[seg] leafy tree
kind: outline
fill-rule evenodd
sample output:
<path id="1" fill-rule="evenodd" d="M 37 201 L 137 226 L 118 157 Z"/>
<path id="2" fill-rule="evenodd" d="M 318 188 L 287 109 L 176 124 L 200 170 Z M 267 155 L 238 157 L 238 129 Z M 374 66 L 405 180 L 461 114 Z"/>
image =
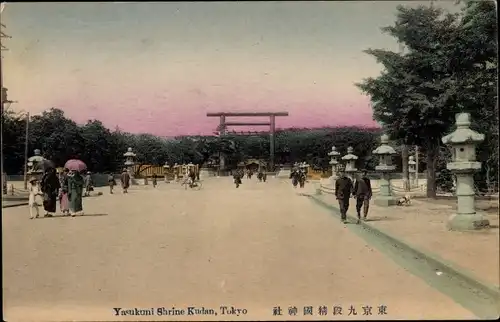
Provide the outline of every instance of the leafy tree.
<path id="1" fill-rule="evenodd" d="M 456 89 L 453 85 L 453 74 L 447 66 L 449 50 L 454 44 L 458 21 L 456 15 L 444 13 L 442 9 L 430 7 L 407 8 L 399 5 L 396 23 L 392 26 L 382 28 L 383 32 L 388 33 L 408 49 L 407 53 L 396 53 L 386 50 L 366 50 L 367 53 L 375 57 L 378 62 L 383 64 L 384 70 L 379 77 L 366 79 L 357 86 L 364 92 L 370 95 L 373 102 L 374 118 L 383 123 L 386 130 L 392 138 L 401 140 L 403 144 L 423 146 L 427 153 L 427 197 L 436 197 L 436 162 L 440 146 L 440 139 L 449 129 L 457 109 L 456 100 Z"/>
<path id="2" fill-rule="evenodd" d="M 24 163 L 25 132 L 26 123 L 22 116 L 17 115 L 11 111 L 4 111 L 2 128 L 3 136 L 3 147 L 2 147 L 4 155 L 4 171 L 7 173 L 19 173 L 21 170 Z"/>

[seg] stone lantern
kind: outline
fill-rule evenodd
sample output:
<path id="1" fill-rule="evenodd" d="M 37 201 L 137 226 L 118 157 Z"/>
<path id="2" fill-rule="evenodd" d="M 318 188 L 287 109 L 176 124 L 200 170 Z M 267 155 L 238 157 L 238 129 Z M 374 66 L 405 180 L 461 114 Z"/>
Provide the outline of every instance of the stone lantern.
<path id="1" fill-rule="evenodd" d="M 347 152 L 347 153 L 343 158 L 342 156 L 342 160 L 346 162 L 344 171 L 345 171 L 348 176 L 353 180 L 354 178 L 354 174 L 358 171 L 356 167 L 356 161 L 358 158 L 358 156 L 354 155 L 353 152 L 354 151 L 352 147 L 348 147 Z"/>
<path id="2" fill-rule="evenodd" d="M 182 164 L 181 169 L 182 178 L 185 179 L 186 176 L 188 172 L 188 166 L 186 164 Z"/>
<path id="3" fill-rule="evenodd" d="M 32 157 L 28 158 L 27 163 L 28 169 L 27 174 L 33 176 L 37 177 L 40 181 L 43 170 L 40 166 L 45 159 L 41 154 L 41 152 L 38 148 L 34 150 L 34 154 Z"/>
<path id="4" fill-rule="evenodd" d="M 408 168 L 410 176 L 410 182 L 411 186 L 413 186 L 417 185 L 417 178 L 418 174 L 416 172 L 416 162 L 414 156 L 409 156 Z"/>
<path id="5" fill-rule="evenodd" d="M 169 167 L 168 162 L 167 160 L 163 166 L 164 172 L 164 179 L 165 183 L 169 183 L 168 177 L 168 173 L 170 166 Z"/>
<path id="6" fill-rule="evenodd" d="M 388 145 L 389 141 L 388 135 L 384 134 L 381 137 L 381 145 L 377 149 L 373 151 L 373 154 L 378 156 L 379 160 L 379 165 L 375 166 L 375 170 L 381 174 L 380 185 L 380 193 L 379 197 L 374 200 L 374 204 L 381 206 L 391 206 L 397 204 L 397 198 L 392 195 L 391 186 L 391 173 L 396 170 L 396 168 L 392 161 L 392 157 L 398 153 L 392 147 Z"/>
<path id="7" fill-rule="evenodd" d="M 179 167 L 180 167 L 176 162 L 173 167 L 174 177 L 174 181 L 176 181 L 176 183 L 179 179 Z"/>
<path id="8" fill-rule="evenodd" d="M 332 169 L 332 173 L 331 180 L 333 186 L 337 178 L 337 174 L 338 158 L 340 154 L 336 149 L 336 147 L 332 145 L 331 152 L 328 153 L 328 157 L 329 155 L 331 159 L 329 163 L 331 165 Z"/>
<path id="9" fill-rule="evenodd" d="M 124 164 L 126 169 L 129 174 L 131 183 L 134 185 L 137 184 L 134 177 L 134 168 L 136 156 L 137 155 L 133 152 L 131 147 L 127 148 L 127 152 L 122 155 L 126 158 Z"/>
<path id="10" fill-rule="evenodd" d="M 456 115 L 456 130 L 448 135 L 442 138 L 443 143 L 451 146 L 453 161 L 447 164 L 447 169 L 454 173 L 456 177 L 457 213 L 450 217 L 448 223 L 449 230 L 472 230 L 484 228 L 489 226 L 489 221 L 481 214 L 475 212 L 475 204 L 474 173 L 481 169 L 481 162 L 476 161 L 476 145 L 484 140 L 484 135 L 476 132 L 470 129 L 470 113 L 460 113 Z"/>

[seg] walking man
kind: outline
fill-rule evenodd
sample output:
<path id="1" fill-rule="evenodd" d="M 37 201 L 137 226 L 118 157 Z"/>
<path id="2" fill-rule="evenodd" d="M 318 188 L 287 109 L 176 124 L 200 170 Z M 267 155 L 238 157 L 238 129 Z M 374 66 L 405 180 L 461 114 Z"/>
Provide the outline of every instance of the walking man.
<path id="1" fill-rule="evenodd" d="M 338 201 L 341 214 L 341 221 L 345 224 L 347 221 L 347 213 L 349 206 L 349 202 L 353 187 L 352 180 L 346 176 L 345 172 L 339 172 L 339 177 L 335 183 L 335 194 Z"/>
<path id="2" fill-rule="evenodd" d="M 108 183 L 110 191 L 110 194 L 113 194 L 113 190 L 115 185 L 116 185 L 116 181 L 113 174 L 112 173 L 108 175 Z"/>
<path id="3" fill-rule="evenodd" d="M 363 169 L 362 174 L 358 176 L 354 185 L 353 194 L 356 199 L 356 209 L 358 218 L 357 223 L 359 224 L 361 217 L 361 208 L 363 208 L 363 220 L 366 220 L 369 208 L 369 200 L 371 199 L 372 195 L 371 182 L 367 175 L 367 171 Z"/>
<path id="4" fill-rule="evenodd" d="M 123 193 L 128 193 L 128 189 L 130 185 L 130 176 L 126 168 L 124 168 L 121 175 L 120 179 L 123 191 Z"/>
<path id="5" fill-rule="evenodd" d="M 153 173 L 152 180 L 153 187 L 156 188 L 157 184 L 157 177 L 156 173 Z"/>

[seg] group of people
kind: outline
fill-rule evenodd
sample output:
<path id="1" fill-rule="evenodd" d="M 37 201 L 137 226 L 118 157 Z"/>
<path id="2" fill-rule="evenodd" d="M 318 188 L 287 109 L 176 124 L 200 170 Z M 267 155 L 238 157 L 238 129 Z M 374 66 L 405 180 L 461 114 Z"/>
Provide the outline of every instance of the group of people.
<path id="1" fill-rule="evenodd" d="M 130 186 L 131 177 L 127 169 L 125 168 L 124 167 L 120 176 L 120 180 L 123 194 L 124 193 L 128 193 L 128 189 Z M 113 194 L 114 187 L 117 185 L 115 178 L 113 174 L 109 174 L 108 177 L 108 183 L 110 194 Z M 155 188 L 156 186 L 156 174 L 153 178 L 153 184 Z"/>
<path id="2" fill-rule="evenodd" d="M 290 179 L 292 179 L 292 184 L 295 189 L 299 184 L 300 188 L 304 188 L 307 176 L 307 174 L 305 170 L 301 168 L 294 167 L 291 172 L 290 175 Z"/>
<path id="3" fill-rule="evenodd" d="M 58 178 L 56 168 L 50 167 L 45 169 L 42 177 L 40 181 L 36 177 L 32 177 L 29 181 L 30 185 L 29 203 L 30 211 L 30 219 L 39 218 L 39 207 L 43 206 L 45 212 L 44 217 L 50 217 L 54 216 L 57 210 L 57 202 L 59 199 L 60 209 L 64 216 L 74 216 L 78 214 L 83 214 L 83 206 L 82 202 L 83 192 L 86 182 L 86 180 L 81 172 L 64 169 Z"/>
<path id="4" fill-rule="evenodd" d="M 234 183 L 235 183 L 237 189 L 242 183 L 242 179 L 245 175 L 245 171 L 241 169 L 237 169 L 233 174 Z M 260 182 L 266 182 L 267 178 L 267 174 L 263 168 L 260 168 L 258 172 L 257 177 Z M 250 170 L 246 170 L 246 173 L 247 179 L 251 179 L 253 175 L 253 171 L 249 169 Z"/>
<path id="5" fill-rule="evenodd" d="M 363 170 L 361 174 L 356 176 L 354 184 L 344 171 L 338 173 L 338 177 L 335 183 L 335 194 L 338 201 L 341 214 L 341 221 L 346 224 L 347 218 L 347 213 L 349 206 L 351 195 L 356 199 L 357 224 L 359 224 L 361 220 L 361 210 L 363 207 L 363 220 L 366 220 L 369 208 L 369 202 L 372 196 L 372 192 L 371 183 L 366 170 Z"/>

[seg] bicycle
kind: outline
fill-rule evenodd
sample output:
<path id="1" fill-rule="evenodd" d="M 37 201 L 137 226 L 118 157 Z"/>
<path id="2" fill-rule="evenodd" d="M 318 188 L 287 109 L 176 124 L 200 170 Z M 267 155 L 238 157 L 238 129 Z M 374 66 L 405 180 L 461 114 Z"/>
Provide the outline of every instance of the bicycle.
<path id="1" fill-rule="evenodd" d="M 201 189 L 203 185 L 202 185 L 201 181 L 192 181 L 189 177 L 182 182 L 181 186 L 184 186 L 186 191 L 188 187 L 192 189 L 193 190 L 199 190 Z"/>

